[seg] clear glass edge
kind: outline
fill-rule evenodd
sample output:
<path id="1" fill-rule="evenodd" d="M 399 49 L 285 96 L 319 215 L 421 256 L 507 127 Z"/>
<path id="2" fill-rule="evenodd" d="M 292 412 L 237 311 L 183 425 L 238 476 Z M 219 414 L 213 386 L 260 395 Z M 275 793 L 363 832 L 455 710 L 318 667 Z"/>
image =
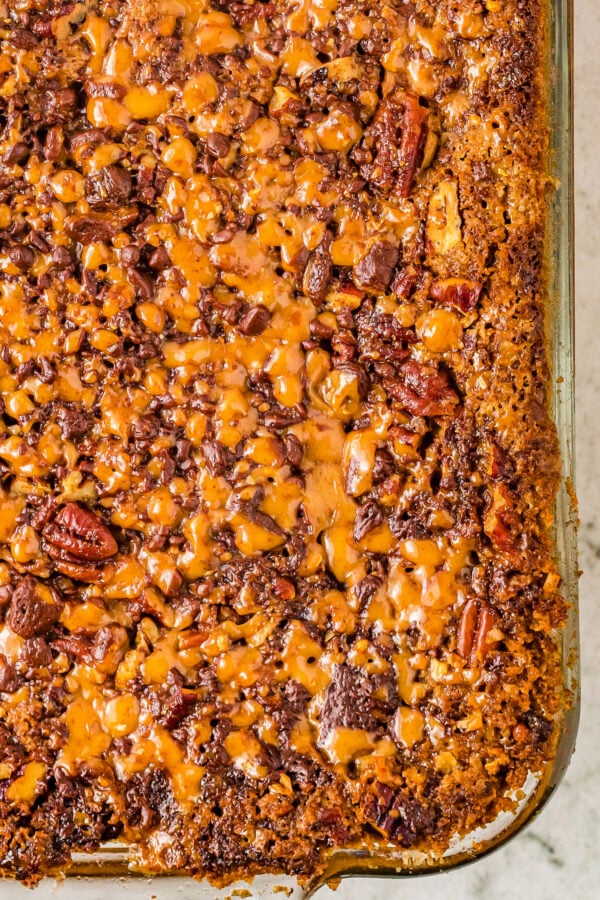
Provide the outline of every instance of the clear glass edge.
<path id="1" fill-rule="evenodd" d="M 282 888 L 295 900 L 308 900 L 330 881 L 351 877 L 409 877 L 440 872 L 473 862 L 505 844 L 537 816 L 561 781 L 574 749 L 579 717 L 580 696 L 578 602 L 577 513 L 575 495 L 574 332 L 573 195 L 573 0 L 554 0 L 550 5 L 547 39 L 546 62 L 550 138 L 549 169 L 556 186 L 549 197 L 546 234 L 547 334 L 551 375 L 550 406 L 558 431 L 562 468 L 555 513 L 554 543 L 564 594 L 570 605 L 566 626 L 560 635 L 565 685 L 573 699 L 563 718 L 557 752 L 547 770 L 534 779 L 517 811 L 498 827 L 491 823 L 476 840 L 471 834 L 440 858 L 394 848 L 341 850 L 333 854 L 325 872 L 311 883 L 302 887 L 284 876 L 260 876 L 251 884 L 230 885 L 223 891 L 204 885 L 185 880 L 200 891 L 194 896 L 229 896 L 236 886 L 250 889 L 254 897 L 271 897 Z M 147 875 L 129 868 L 126 848 L 114 844 L 103 847 L 96 854 L 78 855 L 66 873 L 63 889 L 82 879 L 147 879 Z M 183 881 L 176 875 L 159 875 L 160 884 Z M 59 889 L 57 896 L 67 896 Z"/>

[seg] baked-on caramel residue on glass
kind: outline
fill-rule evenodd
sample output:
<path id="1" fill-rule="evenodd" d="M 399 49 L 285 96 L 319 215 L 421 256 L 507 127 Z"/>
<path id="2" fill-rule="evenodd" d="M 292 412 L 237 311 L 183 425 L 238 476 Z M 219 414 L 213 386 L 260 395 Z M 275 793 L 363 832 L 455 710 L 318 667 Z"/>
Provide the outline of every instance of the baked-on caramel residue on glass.
<path id="1" fill-rule="evenodd" d="M 510 807 L 509 795 L 552 757 L 562 699 L 560 659 L 552 634 L 564 616 L 547 537 L 558 470 L 555 436 L 546 412 L 541 266 L 545 183 L 540 0 L 250 0 L 0 1 L 0 868 L 27 881 L 66 868 L 71 854 L 115 838 L 130 843 L 138 864 L 149 871 L 181 870 L 222 881 L 266 871 L 313 875 L 333 848 L 385 839 L 401 847 L 441 851 L 449 841 Z"/>

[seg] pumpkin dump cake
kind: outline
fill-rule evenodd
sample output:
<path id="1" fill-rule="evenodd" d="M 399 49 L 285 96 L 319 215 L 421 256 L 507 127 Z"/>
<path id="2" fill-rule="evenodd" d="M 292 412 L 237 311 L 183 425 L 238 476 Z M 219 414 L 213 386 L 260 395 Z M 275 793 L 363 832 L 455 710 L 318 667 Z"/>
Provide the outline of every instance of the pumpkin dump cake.
<path id="1" fill-rule="evenodd" d="M 542 260 L 546 185 L 541 0 L 288 0 L 233 2 L 225 0 L 0 0 L 0 614 L 0 870 L 29 882 L 67 867 L 72 854 L 118 838 L 145 871 L 181 870 L 221 882 L 266 871 L 312 876 L 335 848 L 380 843 L 441 853 L 451 840 L 511 808 L 511 795 L 552 758 L 563 700 L 560 657 L 553 634 L 565 616 L 548 537 L 558 473 L 555 433 L 546 411 Z"/>

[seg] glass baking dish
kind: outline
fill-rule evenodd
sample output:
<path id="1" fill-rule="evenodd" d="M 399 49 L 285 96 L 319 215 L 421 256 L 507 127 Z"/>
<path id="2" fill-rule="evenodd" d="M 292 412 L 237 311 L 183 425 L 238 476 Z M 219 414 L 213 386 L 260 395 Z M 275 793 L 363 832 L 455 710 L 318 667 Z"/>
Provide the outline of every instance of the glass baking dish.
<path id="1" fill-rule="evenodd" d="M 558 431 L 562 462 L 562 476 L 556 503 L 554 545 L 565 596 L 569 603 L 568 623 L 558 638 L 561 645 L 565 686 L 571 697 L 571 705 L 564 715 L 556 756 L 542 773 L 531 775 L 519 794 L 516 811 L 501 814 L 495 821 L 454 842 L 442 857 L 391 847 L 384 842 L 367 849 L 354 848 L 333 853 L 323 876 L 303 887 L 285 876 L 259 876 L 250 884 L 231 885 L 221 890 L 177 875 L 162 876 L 152 881 L 129 868 L 126 847 L 110 843 L 94 854 L 77 854 L 62 883 L 44 880 L 35 892 L 42 900 L 98 900 L 108 892 L 134 900 L 212 898 L 252 897 L 256 898 L 279 897 L 308 900 L 325 885 L 350 876 L 385 876 L 396 877 L 437 872 L 471 862 L 494 850 L 516 834 L 539 813 L 563 777 L 574 747 L 579 711 L 579 675 L 577 587 L 576 503 L 574 489 L 574 350 L 573 255 L 572 36 L 573 0 L 551 0 L 547 35 L 546 76 L 550 134 L 549 164 L 553 187 L 549 200 L 546 239 L 547 295 L 547 334 L 551 374 L 549 402 Z M 32 896 L 19 884 L 7 881 L 0 888 L 1 897 L 10 900 Z"/>

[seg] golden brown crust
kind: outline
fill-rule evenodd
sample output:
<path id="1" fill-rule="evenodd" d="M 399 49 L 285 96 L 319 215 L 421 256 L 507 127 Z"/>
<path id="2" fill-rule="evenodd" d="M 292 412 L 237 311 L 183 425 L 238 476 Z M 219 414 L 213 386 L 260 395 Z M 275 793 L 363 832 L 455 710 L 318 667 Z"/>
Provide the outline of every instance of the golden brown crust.
<path id="1" fill-rule="evenodd" d="M 557 440 L 547 414 L 542 273 L 546 141 L 541 72 L 542 4 L 536 0 L 315 0 L 248 2 L 22 0 L 0 6 L 0 395 L 0 868 L 28 882 L 66 867 L 72 854 L 115 838 L 131 845 L 139 865 L 150 871 L 182 870 L 223 882 L 264 871 L 314 875 L 334 848 L 386 838 L 393 844 L 435 851 L 511 806 L 510 794 L 552 759 L 563 697 L 559 654 L 553 635 L 565 616 L 548 538 L 558 474 Z"/>

